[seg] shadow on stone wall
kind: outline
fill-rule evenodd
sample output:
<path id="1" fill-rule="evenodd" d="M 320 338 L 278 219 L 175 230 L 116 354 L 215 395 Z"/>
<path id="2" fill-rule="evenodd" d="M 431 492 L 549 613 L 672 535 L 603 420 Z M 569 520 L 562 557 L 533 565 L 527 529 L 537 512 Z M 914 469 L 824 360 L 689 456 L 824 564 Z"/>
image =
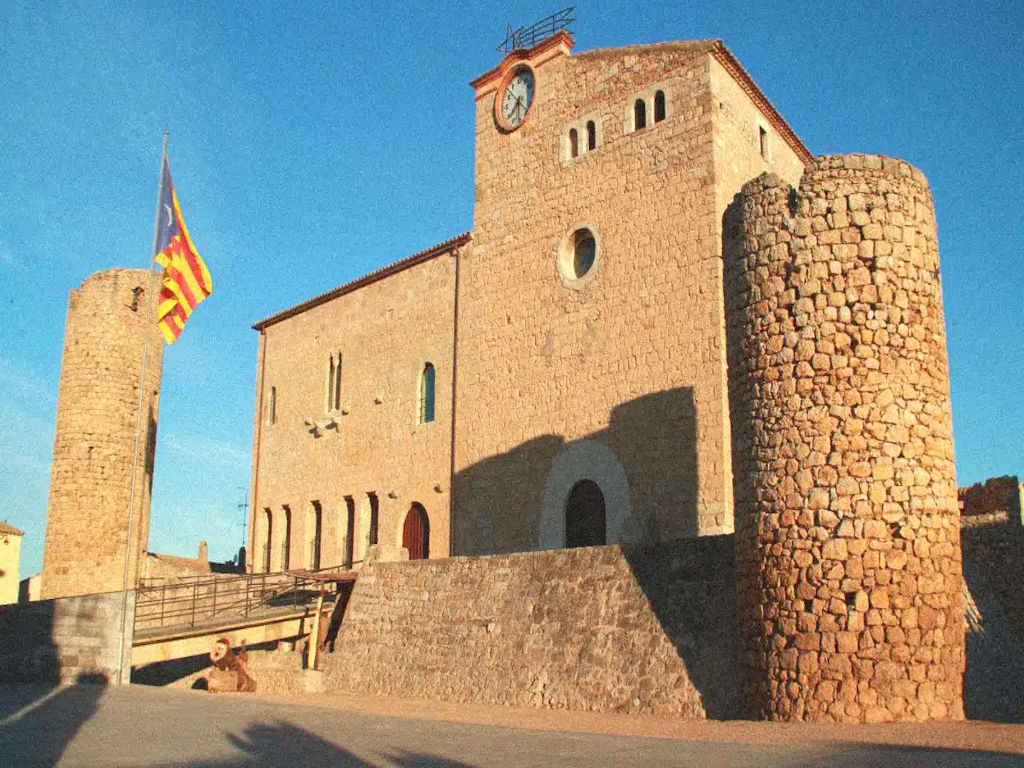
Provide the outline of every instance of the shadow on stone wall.
<path id="1" fill-rule="evenodd" d="M 555 458 L 567 444 L 593 439 L 612 450 L 625 471 L 628 483 L 632 531 L 643 531 L 648 542 L 698 535 L 698 467 L 696 447 L 696 413 L 692 387 L 683 387 L 652 393 L 620 404 L 611 410 L 608 427 L 568 442 L 562 435 L 541 435 L 498 455 L 481 460 L 455 474 L 452 492 L 451 519 L 452 555 L 500 554 L 538 550 L 540 515 L 544 490 Z"/>
<path id="2" fill-rule="evenodd" d="M 161 686 L 189 687 L 207 672 L 212 665 L 208 652 L 203 654 L 149 664 L 131 669 L 131 682 L 136 685 Z M 246 646 L 246 650 L 249 654 L 276 652 L 278 641 L 275 640 Z"/>
<path id="3" fill-rule="evenodd" d="M 740 717 L 741 709 L 737 663 L 737 631 L 736 624 L 732 534 L 674 541 L 648 549 L 624 547 L 623 553 L 658 622 L 686 667 L 691 682 L 700 695 L 707 718 L 721 720 Z"/>
<path id="4" fill-rule="evenodd" d="M 961 538 L 964 564 L 965 610 L 967 621 L 964 693 L 965 715 L 971 719 L 1016 723 L 1024 723 L 1024 669 L 1021 662 L 1024 657 L 1024 598 L 1020 589 L 1024 579 L 1024 529 L 1015 520 L 961 529 Z"/>

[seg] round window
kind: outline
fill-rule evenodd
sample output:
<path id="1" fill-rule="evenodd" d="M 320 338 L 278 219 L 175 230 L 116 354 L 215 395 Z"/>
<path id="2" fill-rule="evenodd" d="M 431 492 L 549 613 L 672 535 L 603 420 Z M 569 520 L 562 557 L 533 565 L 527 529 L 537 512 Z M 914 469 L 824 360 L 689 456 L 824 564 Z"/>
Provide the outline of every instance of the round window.
<path id="1" fill-rule="evenodd" d="M 596 274 L 600 261 L 600 251 L 597 239 L 589 226 L 584 225 L 574 229 L 560 245 L 557 257 L 557 269 L 564 285 L 571 288 L 580 288 L 587 284 Z"/>

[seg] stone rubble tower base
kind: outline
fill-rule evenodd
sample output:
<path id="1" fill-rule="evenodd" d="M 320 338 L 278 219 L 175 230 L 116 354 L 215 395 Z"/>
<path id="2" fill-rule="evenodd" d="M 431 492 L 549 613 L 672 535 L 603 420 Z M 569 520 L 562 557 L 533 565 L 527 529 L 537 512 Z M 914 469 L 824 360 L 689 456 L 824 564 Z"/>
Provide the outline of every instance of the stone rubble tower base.
<path id="1" fill-rule="evenodd" d="M 872 156 L 820 156 L 805 172 L 797 190 L 766 174 L 745 185 L 726 214 L 723 231 L 735 485 L 738 607 L 746 703 L 752 716 L 778 720 L 878 722 L 963 719 L 964 624 L 960 592 L 962 571 L 945 336 L 934 209 L 925 176 L 903 161 Z"/>

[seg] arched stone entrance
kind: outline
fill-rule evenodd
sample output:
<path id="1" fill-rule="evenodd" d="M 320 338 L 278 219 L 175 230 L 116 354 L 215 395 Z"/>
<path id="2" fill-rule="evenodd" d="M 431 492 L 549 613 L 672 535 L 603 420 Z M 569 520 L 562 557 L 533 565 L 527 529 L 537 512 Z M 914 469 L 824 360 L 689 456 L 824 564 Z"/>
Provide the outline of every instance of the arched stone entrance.
<path id="1" fill-rule="evenodd" d="M 569 546 L 566 527 L 567 519 L 566 514 L 570 496 L 582 481 L 589 481 L 597 487 L 604 504 L 604 530 L 601 544 L 616 544 L 622 542 L 623 526 L 630 514 L 630 493 L 625 471 L 612 450 L 598 440 L 586 439 L 567 444 L 553 459 L 541 502 L 538 543 L 540 549 L 558 549 Z"/>
<path id="2" fill-rule="evenodd" d="M 566 503 L 565 516 L 566 548 L 603 545 L 607 543 L 606 534 L 606 512 L 604 496 L 596 483 L 587 478 L 576 483 L 572 488 Z"/>
<path id="3" fill-rule="evenodd" d="M 429 522 L 427 514 L 423 506 L 418 503 L 414 502 L 407 513 L 403 527 L 402 544 L 408 551 L 410 560 L 419 559 L 427 559 L 429 555 Z"/>

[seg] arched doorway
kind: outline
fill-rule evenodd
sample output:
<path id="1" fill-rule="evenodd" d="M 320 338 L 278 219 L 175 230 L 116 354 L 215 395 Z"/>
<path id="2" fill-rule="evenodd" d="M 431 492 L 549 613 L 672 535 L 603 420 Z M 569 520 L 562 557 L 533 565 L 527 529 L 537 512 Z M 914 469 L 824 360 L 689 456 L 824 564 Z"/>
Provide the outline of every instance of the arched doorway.
<path id="1" fill-rule="evenodd" d="M 606 514 L 604 497 L 598 485 L 590 480 L 581 480 L 574 485 L 569 494 L 565 510 L 566 520 L 565 527 L 567 548 L 601 545 L 606 544 Z"/>
<path id="2" fill-rule="evenodd" d="M 427 514 L 423 506 L 418 503 L 413 503 L 408 512 L 403 527 L 402 546 L 408 550 L 410 560 L 421 559 L 427 559 L 429 555 L 429 522 Z"/>

